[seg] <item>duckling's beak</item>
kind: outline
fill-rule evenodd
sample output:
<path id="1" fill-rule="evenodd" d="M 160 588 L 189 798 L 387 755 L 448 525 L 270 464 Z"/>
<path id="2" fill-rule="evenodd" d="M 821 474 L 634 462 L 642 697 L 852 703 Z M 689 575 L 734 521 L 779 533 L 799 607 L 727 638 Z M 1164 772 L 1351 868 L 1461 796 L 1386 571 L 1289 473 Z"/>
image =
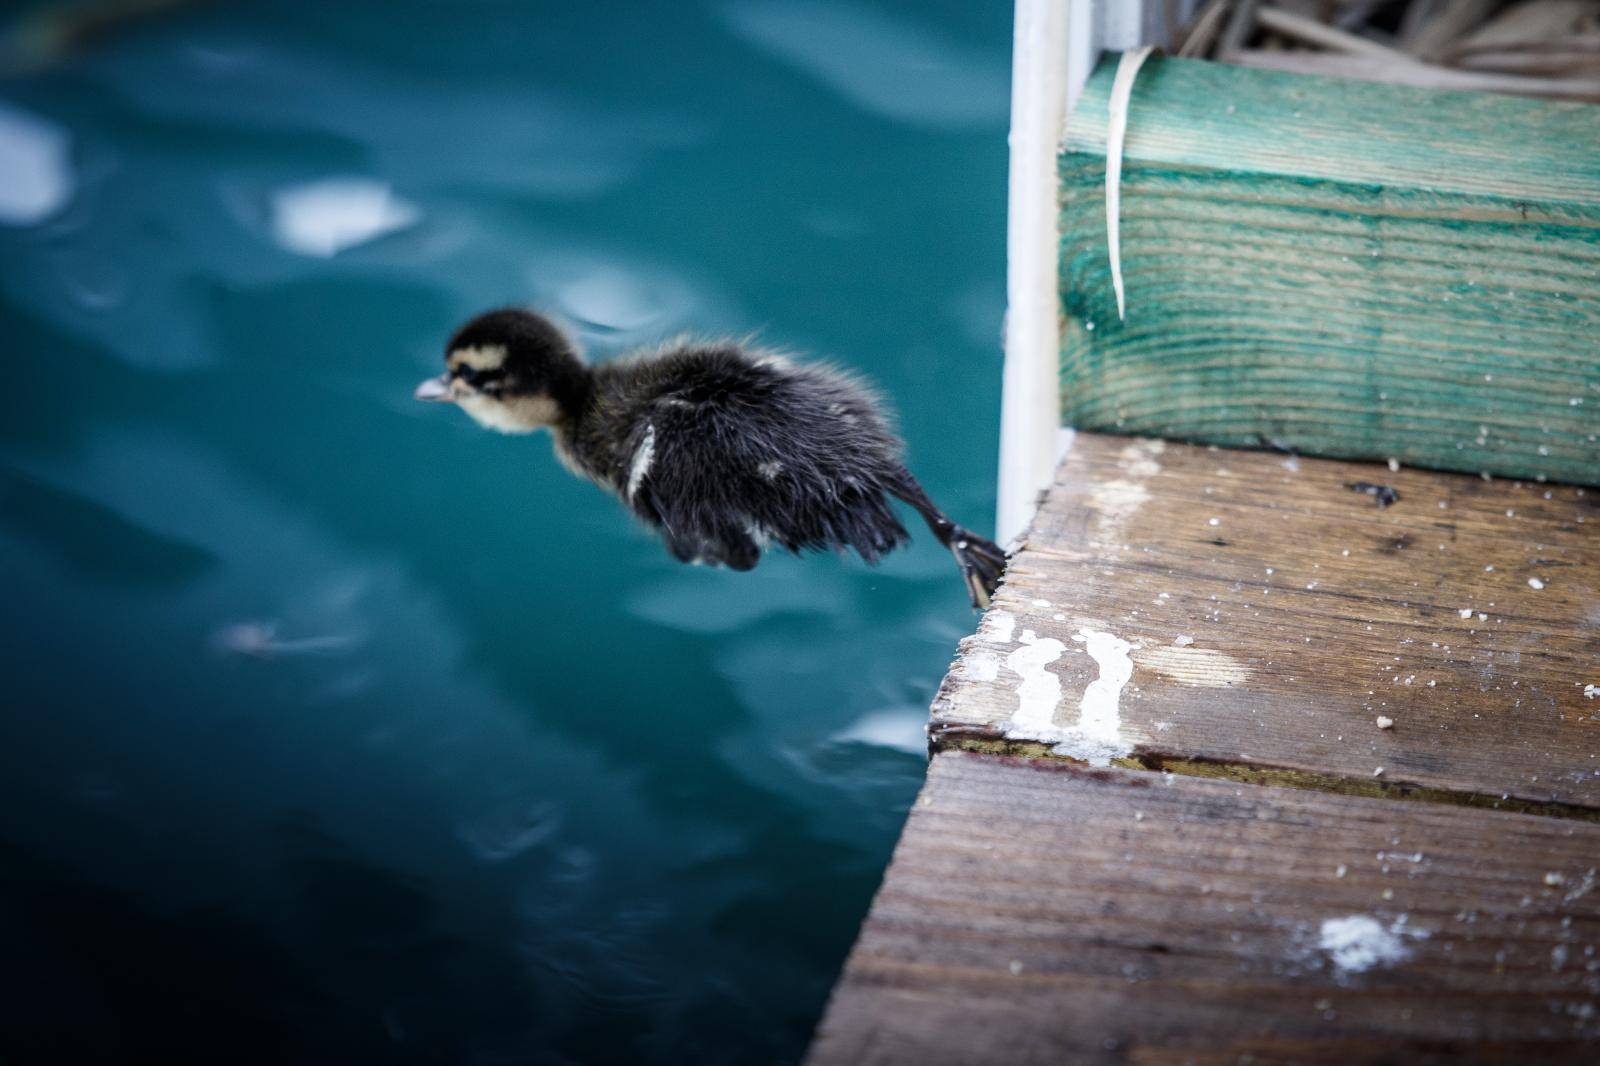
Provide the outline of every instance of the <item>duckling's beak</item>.
<path id="1" fill-rule="evenodd" d="M 414 398 L 421 401 L 444 402 L 452 402 L 454 398 L 448 375 L 440 375 L 439 377 L 426 379 L 418 385 L 414 391 Z"/>

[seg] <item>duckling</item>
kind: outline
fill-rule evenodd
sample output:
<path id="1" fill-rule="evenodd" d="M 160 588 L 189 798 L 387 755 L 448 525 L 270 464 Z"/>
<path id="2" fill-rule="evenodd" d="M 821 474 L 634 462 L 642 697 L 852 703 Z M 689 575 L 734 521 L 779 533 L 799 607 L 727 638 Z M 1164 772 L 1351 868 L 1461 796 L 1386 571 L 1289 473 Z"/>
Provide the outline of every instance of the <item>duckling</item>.
<path id="1" fill-rule="evenodd" d="M 446 346 L 446 372 L 417 386 L 416 399 L 453 403 L 484 427 L 513 435 L 550 429 L 557 456 L 569 470 L 612 492 L 662 539 L 678 561 L 752 570 L 770 543 L 796 554 L 809 549 L 852 549 L 870 565 L 910 539 L 885 496 L 906 502 L 954 556 L 975 608 L 987 607 L 1007 561 L 999 546 L 958 525 L 939 510 L 901 460 L 903 449 L 878 398 L 865 385 L 842 372 L 729 341 L 677 341 L 594 366 L 586 363 L 576 343 L 549 319 L 532 311 L 510 308 L 480 314 L 458 329 Z"/>

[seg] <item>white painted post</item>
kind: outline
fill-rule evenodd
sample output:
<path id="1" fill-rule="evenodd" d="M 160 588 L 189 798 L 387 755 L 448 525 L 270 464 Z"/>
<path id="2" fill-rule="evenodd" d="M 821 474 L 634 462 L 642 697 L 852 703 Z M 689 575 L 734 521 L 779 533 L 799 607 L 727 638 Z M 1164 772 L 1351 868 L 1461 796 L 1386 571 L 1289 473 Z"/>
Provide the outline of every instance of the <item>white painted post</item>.
<path id="1" fill-rule="evenodd" d="M 1196 0 L 1180 0 L 1170 9 L 1152 0 L 1015 0 L 1008 224 L 1007 296 L 996 540 L 1008 546 L 1025 531 L 1055 473 L 1060 428 L 1057 156 L 1066 116 L 1081 92 L 1103 48 L 1123 50 L 1166 38 L 1165 15 L 1186 18 Z"/>
<path id="2" fill-rule="evenodd" d="M 1008 210 L 1007 299 L 996 540 L 1006 545 L 1019 536 L 1031 520 L 1041 493 L 1051 484 L 1055 465 L 1055 441 L 1060 422 L 1057 370 L 1059 356 L 1057 156 L 1067 97 L 1069 7 L 1080 8 L 1086 21 L 1088 0 L 1017 0 L 1015 12 Z M 1088 63 L 1080 60 L 1086 78 Z"/>

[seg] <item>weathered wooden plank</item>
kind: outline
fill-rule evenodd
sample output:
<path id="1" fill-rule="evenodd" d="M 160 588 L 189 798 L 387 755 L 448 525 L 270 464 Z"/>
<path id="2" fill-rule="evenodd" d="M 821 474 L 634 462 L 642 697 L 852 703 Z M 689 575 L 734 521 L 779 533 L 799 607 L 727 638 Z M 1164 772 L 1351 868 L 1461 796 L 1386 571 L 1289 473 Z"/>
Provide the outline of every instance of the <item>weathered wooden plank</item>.
<path id="1" fill-rule="evenodd" d="M 1600 106 L 1401 88 L 1165 58 L 1145 65 L 1133 90 L 1121 185 L 1121 247 L 1128 301 L 1126 321 L 1117 320 L 1105 237 L 1104 122 L 1113 62 L 1098 69 L 1071 120 L 1062 160 L 1063 418 L 1077 427 L 1246 446 L 1266 436 L 1311 454 L 1404 461 L 1439 468 L 1594 483 L 1600 476 Z"/>
<path id="2" fill-rule="evenodd" d="M 1485 1062 L 1592 1061 L 1600 1034 L 1600 891 L 1594 891 L 1600 827 L 1566 820 L 1195 780 L 1140 771 L 1094 770 L 1056 762 L 948 753 L 938 756 L 812 1048 L 811 1065 L 1115 1062 Z"/>
<path id="3" fill-rule="evenodd" d="M 1388 86 L 1349 80 L 1241 70 L 1231 65 L 1169 58 L 1150 60 L 1134 89 L 1124 155 L 1187 170 L 1298 178 L 1308 182 L 1397 188 L 1527 202 L 1530 214 L 1550 212 L 1552 204 L 1570 204 L 1579 217 L 1591 217 L 1600 200 L 1600 112 L 1588 105 L 1435 90 L 1398 91 Z M 1064 148 L 1069 154 L 1105 155 L 1107 101 L 1116 56 L 1099 65 L 1068 124 Z"/>
<path id="4" fill-rule="evenodd" d="M 1061 754 L 1367 793 L 1432 790 L 1462 803 L 1600 807 L 1600 491 L 1375 466 L 1079 434 L 990 612 L 962 649 L 933 706 L 937 745 Z M 1378 481 L 1399 490 L 1399 501 L 1385 509 L 1347 485 Z"/>
<path id="5" fill-rule="evenodd" d="M 1473 70 L 1427 64 L 1398 64 L 1373 56 L 1306 51 L 1271 51 L 1263 49 L 1243 49 L 1229 54 L 1228 62 L 1256 68 L 1347 78 L 1405 86 L 1460 91 L 1510 93 L 1600 103 L 1600 79 L 1579 76 L 1559 77 Z"/>

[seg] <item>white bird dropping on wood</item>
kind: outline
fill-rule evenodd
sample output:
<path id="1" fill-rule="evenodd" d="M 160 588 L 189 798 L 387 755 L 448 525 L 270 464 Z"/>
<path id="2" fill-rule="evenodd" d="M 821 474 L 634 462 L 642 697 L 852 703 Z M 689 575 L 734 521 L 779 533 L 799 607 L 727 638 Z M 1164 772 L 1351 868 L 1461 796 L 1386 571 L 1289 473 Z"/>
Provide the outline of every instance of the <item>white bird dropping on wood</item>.
<path id="1" fill-rule="evenodd" d="M 1120 253 L 1120 184 L 1122 155 L 1132 89 L 1138 71 L 1153 50 L 1152 45 L 1125 52 L 1120 56 L 1109 97 L 1105 181 L 1105 198 L 1109 259 L 1119 319 L 1125 320 L 1125 292 Z"/>

